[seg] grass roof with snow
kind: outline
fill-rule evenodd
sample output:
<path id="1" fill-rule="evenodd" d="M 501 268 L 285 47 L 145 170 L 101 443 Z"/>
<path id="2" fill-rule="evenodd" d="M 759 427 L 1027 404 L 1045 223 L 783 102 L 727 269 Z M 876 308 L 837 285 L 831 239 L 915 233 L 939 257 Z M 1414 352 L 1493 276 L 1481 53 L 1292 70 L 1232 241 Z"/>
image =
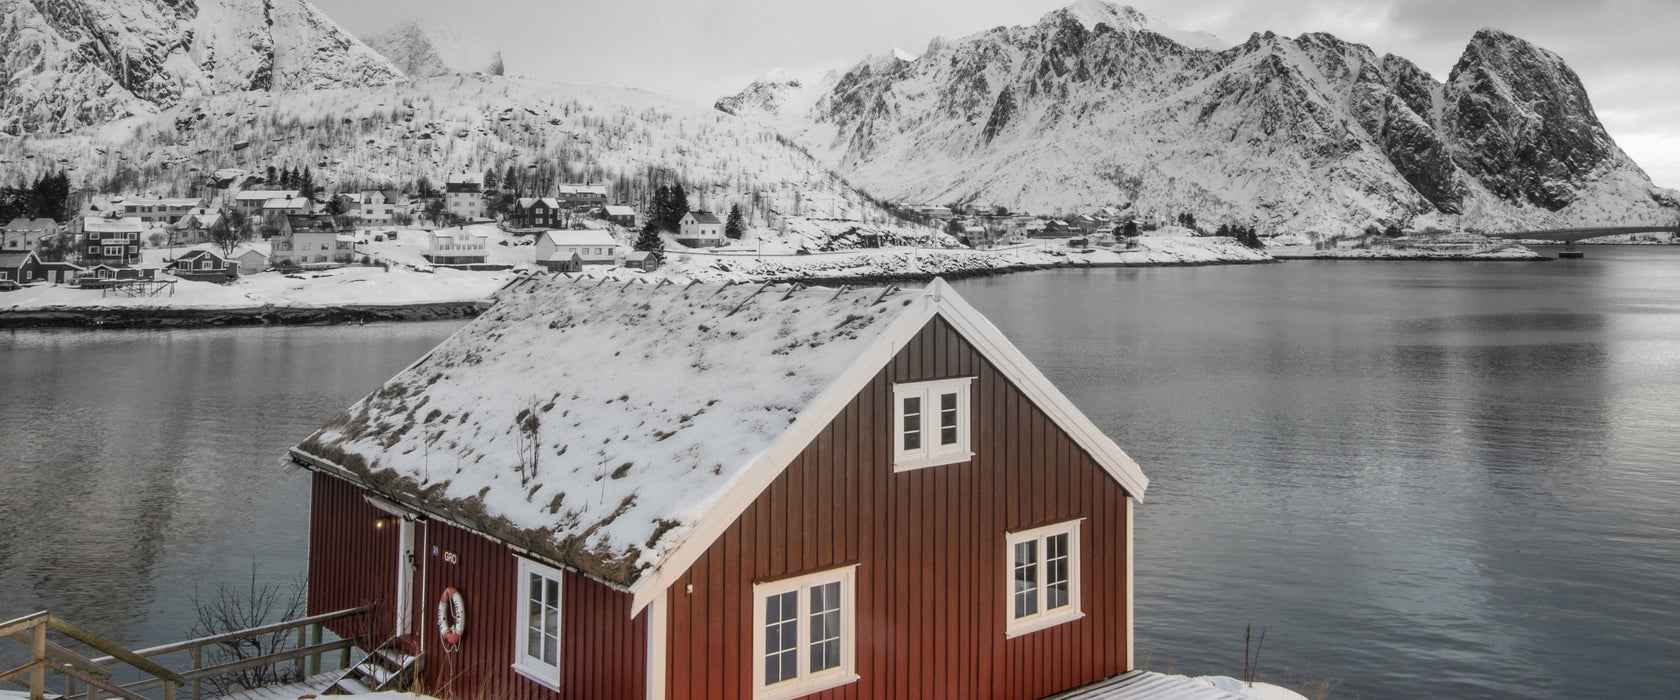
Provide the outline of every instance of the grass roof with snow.
<path id="1" fill-rule="evenodd" d="M 301 456 L 347 469 L 372 486 L 613 584 L 628 587 L 675 548 L 742 474 L 816 398 L 854 364 L 910 301 L 911 293 L 813 288 L 628 283 L 595 279 L 540 279 L 504 290 L 498 304 L 299 445 Z"/>

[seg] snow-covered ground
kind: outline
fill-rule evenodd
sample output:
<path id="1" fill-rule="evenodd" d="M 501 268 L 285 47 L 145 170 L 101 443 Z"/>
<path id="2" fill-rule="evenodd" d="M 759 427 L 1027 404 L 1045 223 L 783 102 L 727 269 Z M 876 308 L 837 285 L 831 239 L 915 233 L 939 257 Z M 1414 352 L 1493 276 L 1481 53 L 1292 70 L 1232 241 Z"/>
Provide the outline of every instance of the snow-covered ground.
<path id="1" fill-rule="evenodd" d="M 299 308 L 347 306 L 387 306 L 484 300 L 513 278 L 514 272 L 470 272 L 442 269 L 429 273 L 393 268 L 388 271 L 377 267 L 348 267 L 334 270 L 287 275 L 275 272 L 247 275 L 228 285 L 182 280 L 175 281 L 173 295 L 166 291 L 155 297 L 130 297 L 115 292 L 56 285 L 34 285 L 0 295 L 0 312 L 13 310 L 133 308 L 230 309 L 269 306 Z"/>
<path id="2" fill-rule="evenodd" d="M 667 261 L 658 274 L 693 278 L 708 282 L 727 281 L 743 282 L 791 279 L 903 278 L 929 276 L 967 276 L 992 271 L 1063 265 L 1122 266 L 1215 264 L 1271 262 L 1272 258 L 1264 252 L 1250 249 L 1229 238 L 1198 238 L 1143 235 L 1134 249 L 1070 248 L 1065 239 L 1046 239 L 1010 247 L 982 250 L 959 248 L 924 249 L 900 247 L 788 256 L 733 254 L 725 252 L 667 251 Z"/>
<path id="3" fill-rule="evenodd" d="M 951 247 L 897 246 L 800 255 L 794 251 L 824 242 L 835 233 L 831 224 L 806 222 L 793 226 L 789 233 L 760 229 L 722 249 L 686 249 L 674 245 L 667 248 L 664 266 L 653 274 L 625 268 L 591 268 L 588 273 L 615 277 L 650 276 L 709 282 L 740 282 L 797 279 L 869 280 L 972 275 L 1040 267 L 1213 264 L 1269 262 L 1267 253 L 1247 248 L 1228 238 L 1146 235 L 1139 238 L 1136 248 L 1069 248 L 1066 239 L 1035 240 L 1021 245 L 985 250 Z M 488 237 L 488 263 L 511 266 L 507 271 L 470 271 L 433 267 L 420 255 L 428 236 L 423 230 L 376 227 L 358 230 L 357 255 L 389 263 L 389 269 L 362 266 L 293 274 L 270 272 L 246 275 L 227 285 L 177 279 L 173 294 L 134 298 L 113 292 L 39 283 L 0 295 L 0 310 L 91 309 L 127 308 L 224 309 L 263 307 L 315 308 L 341 306 L 389 306 L 485 300 L 515 277 L 535 268 L 533 237 L 511 236 L 488 224 L 467 227 Z M 205 245 L 144 249 L 146 263 L 160 264 L 191 249 L 212 247 Z M 921 239 L 934 246 L 954 245 L 942 233 Z M 629 232 L 611 227 L 621 242 Z"/>
<path id="4" fill-rule="evenodd" d="M 1369 248 L 1335 247 L 1320 249 L 1310 245 L 1300 246 L 1279 246 L 1267 250 L 1276 259 L 1376 259 L 1465 260 L 1543 260 L 1547 257 L 1521 245 L 1512 243 L 1478 250 L 1468 250 L 1460 248 L 1442 248 L 1420 247 L 1395 248 L 1373 247 Z"/>

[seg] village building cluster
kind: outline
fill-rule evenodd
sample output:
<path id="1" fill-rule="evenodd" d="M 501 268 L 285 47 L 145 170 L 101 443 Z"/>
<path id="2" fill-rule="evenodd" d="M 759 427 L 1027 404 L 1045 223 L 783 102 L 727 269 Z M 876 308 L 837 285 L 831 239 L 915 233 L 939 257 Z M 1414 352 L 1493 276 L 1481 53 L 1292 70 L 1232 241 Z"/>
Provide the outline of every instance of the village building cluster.
<path id="1" fill-rule="evenodd" d="M 231 177 L 197 197 L 89 195 L 69 220 L 23 217 L 0 223 L 0 290 L 37 282 L 98 287 L 130 281 L 159 279 L 159 274 L 198 281 L 225 282 L 262 271 L 315 269 L 356 264 L 378 264 L 359 244 L 395 236 L 395 229 L 423 221 L 428 234 L 420 256 L 432 265 L 481 269 L 489 266 L 490 237 L 466 225 L 493 221 L 492 196 L 479 175 L 458 172 L 444 177 L 442 191 L 428 197 L 385 186 L 330 194 L 272 185 L 255 176 Z M 557 271 L 620 265 L 651 271 L 659 262 L 657 251 L 632 251 L 610 232 L 610 226 L 632 231 L 642 223 L 636 207 L 611 202 L 609 186 L 601 183 L 561 183 L 548 196 L 519 198 L 500 218 L 499 228 L 513 236 L 527 236 L 536 248 L 538 266 Z M 149 248 L 183 249 L 162 263 L 147 263 L 141 250 Z"/>

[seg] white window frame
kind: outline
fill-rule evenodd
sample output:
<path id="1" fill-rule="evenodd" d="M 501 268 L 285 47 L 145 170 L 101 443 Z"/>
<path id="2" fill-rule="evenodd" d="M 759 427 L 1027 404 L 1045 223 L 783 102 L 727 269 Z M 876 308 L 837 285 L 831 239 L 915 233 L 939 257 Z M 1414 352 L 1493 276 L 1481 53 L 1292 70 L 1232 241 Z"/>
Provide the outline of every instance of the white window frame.
<path id="1" fill-rule="evenodd" d="M 1006 624 L 1006 638 L 1012 638 L 1082 618 L 1082 568 L 1080 543 L 1081 519 L 1006 534 L 1003 580 L 1003 601 Z M 1028 541 L 1037 541 L 1037 588 L 1038 612 L 1016 618 L 1014 606 L 1014 572 L 1016 567 L 1015 552 L 1016 545 Z M 1059 534 L 1068 534 L 1068 604 L 1053 610 L 1045 609 L 1046 539 Z"/>
<path id="2" fill-rule="evenodd" d="M 901 472 L 968 461 L 974 456 L 971 439 L 972 395 L 973 376 L 950 379 L 896 384 L 893 388 L 893 421 L 890 432 L 893 441 L 894 471 Z M 956 421 L 957 441 L 952 445 L 938 445 L 938 398 L 951 392 L 957 395 Z M 916 397 L 921 398 L 920 448 L 913 450 L 904 449 L 904 399 Z"/>
<path id="3" fill-rule="evenodd" d="M 564 612 L 565 588 L 563 571 L 523 558 L 518 558 L 518 571 L 515 595 L 515 661 L 512 667 L 515 672 L 551 689 L 559 691 L 564 655 Z M 533 574 L 558 582 L 557 641 L 556 664 L 551 666 L 527 655 L 528 639 L 527 633 L 529 593 L 527 580 Z"/>
<path id="4" fill-rule="evenodd" d="M 785 700 L 849 684 L 860 678 L 856 671 L 856 564 L 776 581 L 754 584 L 753 589 L 753 696 L 755 700 Z M 768 686 L 765 682 L 766 602 L 769 597 L 797 591 L 796 662 L 797 676 Z M 808 670 L 810 640 L 808 636 L 810 588 L 836 582 L 840 583 L 840 645 L 841 661 L 838 667 L 814 673 Z"/>

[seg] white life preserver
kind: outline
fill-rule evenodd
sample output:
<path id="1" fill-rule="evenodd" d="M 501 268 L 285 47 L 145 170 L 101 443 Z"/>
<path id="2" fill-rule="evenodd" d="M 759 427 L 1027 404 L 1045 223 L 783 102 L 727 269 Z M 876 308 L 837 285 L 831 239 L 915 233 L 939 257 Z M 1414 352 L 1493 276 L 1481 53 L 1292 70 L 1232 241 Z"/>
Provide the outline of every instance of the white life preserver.
<path id="1" fill-rule="evenodd" d="M 440 634 L 444 643 L 449 646 L 458 645 L 464 632 L 465 616 L 465 607 L 462 595 L 452 587 L 444 589 L 437 608 L 437 622 Z M 449 620 L 451 611 L 453 615 L 453 621 Z"/>

